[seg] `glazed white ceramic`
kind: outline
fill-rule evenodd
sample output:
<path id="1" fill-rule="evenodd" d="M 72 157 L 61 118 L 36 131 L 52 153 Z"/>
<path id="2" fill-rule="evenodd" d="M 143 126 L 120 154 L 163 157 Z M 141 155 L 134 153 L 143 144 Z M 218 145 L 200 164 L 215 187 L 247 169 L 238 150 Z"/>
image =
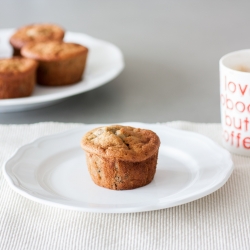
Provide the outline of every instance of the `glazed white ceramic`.
<path id="1" fill-rule="evenodd" d="M 159 135 L 161 143 L 156 174 L 154 180 L 149 185 L 132 190 L 120 191 L 109 190 L 98 186 L 93 183 L 87 169 L 84 153 L 80 146 L 81 137 L 89 130 L 102 125 L 98 124 L 85 125 L 66 132 L 41 138 L 20 148 L 5 164 L 3 168 L 4 175 L 10 186 L 18 193 L 34 201 L 56 207 L 90 212 L 113 213 L 122 213 L 148 211 L 171 207 L 187 203 L 208 195 L 223 186 L 233 171 L 233 164 L 229 153 L 209 139 L 199 134 L 179 130 L 171 129 L 163 125 L 136 123 L 125 123 L 134 127 L 150 129 Z"/>
<path id="2" fill-rule="evenodd" d="M 82 81 L 73 85 L 62 87 L 48 87 L 36 85 L 34 92 L 31 97 L 0 100 L 0 112 L 6 112 L 21 111 L 30 109 L 34 109 L 50 105 L 71 96 L 91 90 L 100 86 L 112 80 L 123 70 L 124 66 L 123 55 L 119 48 L 112 44 L 89 36 L 85 34 L 72 32 L 66 32 L 65 39 L 66 42 L 73 42 L 81 44 L 89 48 L 89 52 L 86 69 Z M 12 53 L 11 47 L 9 44 L 9 38 L 14 31 L 13 29 L 7 29 L 3 30 L 0 30 L 0 58 L 10 57 Z"/>

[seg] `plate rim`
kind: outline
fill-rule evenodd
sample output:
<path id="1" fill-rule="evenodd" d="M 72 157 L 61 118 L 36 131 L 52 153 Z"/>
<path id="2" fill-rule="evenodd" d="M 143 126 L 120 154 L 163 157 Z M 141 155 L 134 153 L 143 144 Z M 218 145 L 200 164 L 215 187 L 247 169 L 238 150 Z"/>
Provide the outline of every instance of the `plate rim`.
<path id="1" fill-rule="evenodd" d="M 116 68 L 109 71 L 109 75 L 105 81 L 99 79 L 94 85 L 94 86 L 89 87 L 87 90 L 83 90 L 71 89 L 71 92 L 66 91 L 62 93 L 58 93 L 50 95 L 34 96 L 30 95 L 32 96 L 22 98 L 2 99 L 0 99 L 0 108 L 3 107 L 1 108 L 13 107 L 19 105 L 27 105 L 38 104 L 56 101 L 70 97 L 79 94 L 86 92 L 101 86 L 109 82 L 117 77 L 123 70 L 125 66 L 124 57 L 122 52 L 121 49 L 112 43 L 98 38 L 93 37 L 87 34 L 81 32 L 65 31 L 65 37 L 67 34 L 72 35 L 83 35 L 96 42 L 104 44 L 108 46 L 114 50 L 117 54 L 119 58 L 119 65 L 116 65 Z M 10 29 L 0 29 L 0 36 L 2 32 L 13 32 L 17 29 L 13 28 L 8 28 Z M 74 86 L 75 85 L 70 85 L 68 86 L 62 86 L 63 88 L 68 87 L 70 91 L 70 87 Z M 82 79 L 79 83 L 84 81 L 84 79 Z"/>
<path id="2" fill-rule="evenodd" d="M 60 203 L 53 201 L 43 199 L 32 195 L 22 189 L 14 183 L 13 178 L 17 178 L 14 176 L 10 176 L 7 169 L 10 162 L 22 151 L 45 140 L 50 139 L 56 137 L 66 136 L 69 134 L 74 133 L 86 126 L 92 127 L 95 126 L 106 126 L 112 124 L 84 124 L 72 129 L 69 129 L 65 131 L 44 136 L 38 138 L 16 149 L 12 155 L 5 161 L 2 168 L 3 174 L 6 180 L 9 185 L 14 191 L 30 200 L 38 202 L 40 204 L 45 204 L 54 207 L 68 210 L 72 210 L 85 212 L 102 213 L 129 213 L 140 212 L 153 211 L 177 206 L 192 202 L 199 199 L 211 194 L 223 186 L 227 181 L 231 175 L 234 169 L 234 165 L 232 159 L 231 154 L 225 149 L 208 137 L 198 133 L 191 131 L 183 130 L 169 127 L 166 125 L 159 123 L 151 123 L 129 122 L 123 123 L 111 123 L 114 124 L 126 125 L 135 126 L 156 126 L 162 129 L 167 129 L 165 130 L 181 133 L 185 135 L 191 136 L 195 136 L 209 144 L 221 151 L 227 158 L 228 164 L 228 170 L 226 174 L 223 170 L 223 178 L 221 177 L 206 187 L 206 189 L 201 192 L 199 191 L 187 196 L 187 194 L 184 199 L 178 199 L 174 200 L 171 204 L 166 206 L 166 202 L 158 202 L 154 204 L 133 207 L 119 208 L 106 208 L 82 207 L 69 205 Z M 221 175 L 222 171 L 218 174 Z"/>

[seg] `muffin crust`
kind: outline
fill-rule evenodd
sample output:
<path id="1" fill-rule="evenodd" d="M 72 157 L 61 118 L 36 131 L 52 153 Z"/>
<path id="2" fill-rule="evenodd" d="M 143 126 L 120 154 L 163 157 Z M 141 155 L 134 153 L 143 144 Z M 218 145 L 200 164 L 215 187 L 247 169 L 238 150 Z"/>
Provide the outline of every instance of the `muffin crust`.
<path id="1" fill-rule="evenodd" d="M 14 58 L 0 59 L 0 73 L 2 76 L 5 75 L 14 75 L 16 74 L 28 72 L 28 71 L 33 69 L 37 64 L 34 60 L 30 59 L 26 59 L 18 57 L 12 57 Z"/>
<path id="2" fill-rule="evenodd" d="M 33 25 L 28 25 L 23 27 L 19 29 L 11 36 L 10 40 L 10 44 L 13 46 L 14 50 L 14 55 L 20 55 L 20 49 L 25 45 L 31 42 L 35 42 L 54 41 L 60 41 L 63 39 L 64 35 L 64 30 L 60 27 L 58 25 L 50 24 L 31 24 Z"/>
<path id="3" fill-rule="evenodd" d="M 157 151 L 160 144 L 159 137 L 152 131 L 144 129 L 129 127 L 131 126 L 112 125 L 114 126 L 103 127 L 97 128 L 89 132 L 83 137 L 82 142 L 82 148 L 86 150 L 91 153 L 97 154 L 101 156 L 108 157 L 113 157 L 122 159 L 128 161 L 141 161 L 146 159 L 152 155 Z"/>
<path id="4" fill-rule="evenodd" d="M 87 163 L 89 172 L 94 183 L 100 186 L 111 189 L 118 190 L 131 189 L 140 187 L 149 184 L 153 179 L 155 174 L 160 143 L 159 137 L 152 131 L 143 129 L 135 128 L 127 126 L 113 125 L 114 126 L 96 128 L 86 133 L 82 139 L 81 146 L 85 150 Z"/>
<path id="5" fill-rule="evenodd" d="M 54 41 L 51 42 L 31 43 L 25 46 L 21 49 L 21 53 L 24 57 L 33 59 L 37 60 L 39 64 L 37 72 L 37 82 L 40 84 L 50 86 L 56 86 L 67 85 L 75 83 L 80 81 L 84 72 L 86 64 L 88 49 L 81 45 L 73 43 L 69 43 Z"/>
<path id="6" fill-rule="evenodd" d="M 32 43 L 31 43 L 23 48 L 21 52 L 23 56 L 34 59 L 44 61 L 51 61 L 62 60 L 72 58 L 78 55 L 86 53 L 88 50 L 87 48 L 79 44 L 54 41 L 48 41 L 50 42 Z"/>
<path id="7" fill-rule="evenodd" d="M 14 58 L 1 59 L 0 62 L 0 98 L 2 99 L 11 98 L 15 98 L 28 96 L 32 94 L 34 88 L 36 75 L 37 62 L 33 60 L 19 57 L 12 57 Z"/>

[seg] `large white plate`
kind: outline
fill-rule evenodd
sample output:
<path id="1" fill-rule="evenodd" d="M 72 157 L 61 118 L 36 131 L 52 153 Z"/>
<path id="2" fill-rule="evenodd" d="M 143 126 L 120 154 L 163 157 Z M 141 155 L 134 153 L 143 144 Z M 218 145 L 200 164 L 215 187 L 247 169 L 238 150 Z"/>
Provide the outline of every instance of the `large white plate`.
<path id="1" fill-rule="evenodd" d="M 112 44 L 89 36 L 81 33 L 67 32 L 64 40 L 68 42 L 73 42 L 81 44 L 89 48 L 89 52 L 86 69 L 85 71 L 83 80 L 76 84 L 63 87 L 48 87 L 36 85 L 34 92 L 31 97 L 0 100 L 0 112 L 6 112 L 21 111 L 30 109 L 34 109 L 50 105 L 70 96 L 85 92 L 98 87 L 108 82 L 113 79 L 123 70 L 124 66 L 123 55 L 119 48 Z M 11 56 L 12 52 L 11 46 L 9 44 L 9 38 L 14 31 L 14 29 L 6 29 L 4 30 L 0 30 L 0 58 L 9 57 Z"/>
<path id="2" fill-rule="evenodd" d="M 221 187 L 227 181 L 233 170 L 233 164 L 229 153 L 209 139 L 201 135 L 194 133 L 171 129 L 165 126 L 136 123 L 125 123 L 135 127 L 151 129 L 159 135 L 161 143 L 156 174 L 154 180 L 149 185 L 132 190 L 120 191 L 109 190 L 98 186 L 93 183 L 87 169 L 84 153 L 80 147 L 81 138 L 86 131 L 101 125 L 86 125 L 79 128 L 58 134 L 41 138 L 28 145 L 22 147 L 4 164 L 3 172 L 10 186 L 18 193 L 32 200 L 61 208 L 92 212 L 115 213 L 121 213 L 145 211 L 161 209 L 179 205 L 196 200 L 213 192 Z"/>

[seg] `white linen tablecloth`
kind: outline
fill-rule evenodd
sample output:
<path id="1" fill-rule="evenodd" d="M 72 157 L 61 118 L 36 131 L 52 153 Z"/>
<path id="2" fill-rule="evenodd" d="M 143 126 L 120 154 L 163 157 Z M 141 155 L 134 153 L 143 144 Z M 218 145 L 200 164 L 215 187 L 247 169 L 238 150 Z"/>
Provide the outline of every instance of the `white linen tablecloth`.
<path id="1" fill-rule="evenodd" d="M 19 249 L 106 249 L 110 250 L 115 249 L 123 250 L 134 249 L 150 250 L 165 249 L 250 249 L 250 158 L 233 155 L 235 170 L 226 184 L 220 189 L 212 194 L 193 202 L 183 205 L 158 211 L 124 214 L 101 214 L 64 210 L 40 204 L 25 198 L 13 191 L 8 185 L 1 171 L 0 174 L 0 249 Z M 30 125 L 0 125 L 0 161 L 1 167 L 13 152 L 19 147 L 41 136 L 61 132 L 81 125 L 49 122 Z M 208 136 L 220 145 L 221 137 L 221 124 L 199 124 L 184 122 L 172 122 L 165 124 L 174 128 L 192 131 Z"/>

